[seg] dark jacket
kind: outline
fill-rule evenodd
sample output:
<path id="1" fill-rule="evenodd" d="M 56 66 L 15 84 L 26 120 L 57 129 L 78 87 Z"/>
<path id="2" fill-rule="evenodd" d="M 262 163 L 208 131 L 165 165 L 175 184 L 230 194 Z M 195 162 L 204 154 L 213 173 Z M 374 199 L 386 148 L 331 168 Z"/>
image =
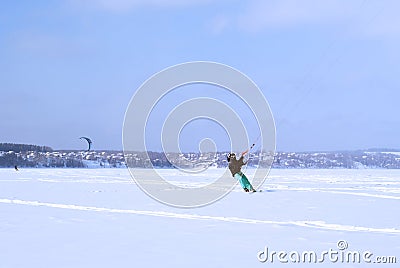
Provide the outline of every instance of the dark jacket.
<path id="1" fill-rule="evenodd" d="M 233 176 L 237 173 L 241 172 L 241 167 L 246 164 L 243 160 L 244 160 L 244 156 L 241 156 L 238 161 L 236 158 L 236 157 L 231 158 L 229 162 L 229 168 Z"/>

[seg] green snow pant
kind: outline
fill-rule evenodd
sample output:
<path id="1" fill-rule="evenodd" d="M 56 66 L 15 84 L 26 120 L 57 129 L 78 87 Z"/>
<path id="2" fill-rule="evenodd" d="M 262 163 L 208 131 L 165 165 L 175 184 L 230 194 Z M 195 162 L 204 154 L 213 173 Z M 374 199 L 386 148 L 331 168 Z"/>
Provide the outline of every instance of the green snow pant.
<path id="1" fill-rule="evenodd" d="M 239 180 L 240 183 L 243 189 L 253 190 L 253 186 L 252 186 L 247 178 L 242 172 L 239 172 L 234 175 L 235 180 L 236 179 Z"/>

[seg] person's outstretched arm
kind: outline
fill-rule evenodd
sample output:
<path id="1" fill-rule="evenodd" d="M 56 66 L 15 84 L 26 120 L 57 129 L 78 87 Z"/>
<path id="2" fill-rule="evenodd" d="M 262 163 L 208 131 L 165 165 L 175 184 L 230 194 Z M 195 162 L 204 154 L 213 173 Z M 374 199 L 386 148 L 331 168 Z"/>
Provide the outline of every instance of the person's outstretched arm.
<path id="1" fill-rule="evenodd" d="M 240 160 L 244 166 L 245 165 L 246 165 L 248 161 L 244 162 L 244 155 L 246 155 L 247 154 L 249 150 L 247 150 L 243 152 L 242 151 Z"/>

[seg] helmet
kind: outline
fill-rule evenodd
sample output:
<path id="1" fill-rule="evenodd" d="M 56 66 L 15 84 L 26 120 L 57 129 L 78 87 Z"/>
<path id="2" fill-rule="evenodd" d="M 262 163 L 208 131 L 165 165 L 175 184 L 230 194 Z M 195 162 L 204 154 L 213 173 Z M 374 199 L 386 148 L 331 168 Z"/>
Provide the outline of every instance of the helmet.
<path id="1" fill-rule="evenodd" d="M 236 154 L 234 153 L 228 153 L 227 157 L 227 161 L 230 162 L 230 159 L 236 157 Z"/>

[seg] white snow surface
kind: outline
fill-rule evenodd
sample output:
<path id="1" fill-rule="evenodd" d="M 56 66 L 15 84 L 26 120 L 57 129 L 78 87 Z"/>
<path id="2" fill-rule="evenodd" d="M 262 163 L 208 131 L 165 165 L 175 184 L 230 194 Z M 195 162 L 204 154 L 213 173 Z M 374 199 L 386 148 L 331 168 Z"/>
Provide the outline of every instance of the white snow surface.
<path id="1" fill-rule="evenodd" d="M 261 263 L 256 255 L 267 246 L 270 251 L 314 251 L 318 253 L 331 249 L 338 250 L 337 242 L 344 239 L 348 244 L 348 250 L 369 251 L 376 256 L 397 256 L 397 264 L 333 263 L 326 260 L 321 267 L 398 267 L 400 260 L 400 171 L 372 169 L 364 170 L 272 170 L 260 193 L 249 194 L 242 191 L 239 186 L 220 201 L 204 207 L 193 209 L 179 209 L 159 203 L 142 192 L 132 179 L 127 169 L 22 169 L 17 172 L 12 169 L 0 169 L 0 268 L 27 267 L 254 267 L 316 267 L 316 263 L 282 263 L 278 261 Z M 208 184 L 208 178 L 197 176 L 182 176 L 189 183 Z M 177 170 L 162 170 L 163 173 L 175 176 Z M 249 169 L 245 172 L 251 177 L 253 170 Z M 211 172 L 221 173 L 217 170 Z"/>

